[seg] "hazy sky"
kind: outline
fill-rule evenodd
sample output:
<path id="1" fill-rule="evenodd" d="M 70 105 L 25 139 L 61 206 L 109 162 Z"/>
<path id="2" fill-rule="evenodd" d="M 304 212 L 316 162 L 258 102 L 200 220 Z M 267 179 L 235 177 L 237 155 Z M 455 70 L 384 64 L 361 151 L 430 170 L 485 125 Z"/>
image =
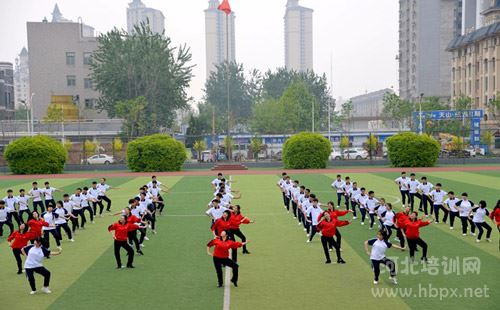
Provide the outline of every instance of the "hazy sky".
<path id="1" fill-rule="evenodd" d="M 314 9 L 314 68 L 317 73 L 326 73 L 330 79 L 330 59 L 333 58 L 333 74 L 334 96 L 346 98 L 392 86 L 397 90 L 398 66 L 395 58 L 398 52 L 398 0 L 301 0 L 300 4 Z M 26 21 L 40 21 L 46 16 L 50 22 L 53 5 L 57 2 L 64 17 L 76 21 L 79 17 L 102 33 L 114 27 L 126 28 L 126 8 L 130 0 L 0 0 L 0 61 L 14 61 L 21 48 L 27 45 Z M 236 61 L 243 63 L 246 69 L 255 68 L 264 71 L 269 68 L 283 67 L 284 63 L 284 28 L 283 19 L 287 0 L 230 0 L 231 5 L 236 14 Z M 196 77 L 192 80 L 190 94 L 197 99 L 201 98 L 205 79 L 205 64 L 204 11 L 208 6 L 208 0 L 142 0 L 147 6 L 162 10 L 166 18 L 166 34 L 172 38 L 175 45 L 186 43 L 191 47 Z"/>

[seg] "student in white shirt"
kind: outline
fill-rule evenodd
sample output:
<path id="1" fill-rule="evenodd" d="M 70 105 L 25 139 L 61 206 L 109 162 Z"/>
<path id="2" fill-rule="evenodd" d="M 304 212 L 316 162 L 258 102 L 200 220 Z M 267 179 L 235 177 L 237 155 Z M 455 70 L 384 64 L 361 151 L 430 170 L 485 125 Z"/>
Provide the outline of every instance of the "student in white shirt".
<path id="1" fill-rule="evenodd" d="M 419 211 L 424 211 L 421 209 L 422 205 L 422 197 L 418 192 L 418 187 L 421 183 L 415 178 L 415 174 L 411 172 L 410 176 L 410 180 L 408 182 L 409 194 L 410 200 L 409 200 L 411 211 L 412 213 L 414 210 L 415 197 L 419 198 L 420 202 Z"/>
<path id="2" fill-rule="evenodd" d="M 402 200 L 402 206 L 405 207 L 406 205 L 406 198 L 408 199 L 408 203 L 410 203 L 409 188 L 408 182 L 409 180 L 406 176 L 406 172 L 401 172 L 401 176 L 396 179 L 395 178 L 395 182 L 398 186 L 401 194 Z"/>
<path id="3" fill-rule="evenodd" d="M 420 210 L 423 208 L 423 212 L 427 217 L 429 215 L 428 210 L 428 201 L 430 204 L 430 197 L 429 195 L 433 188 L 433 184 L 427 181 L 427 179 L 425 176 L 421 178 L 421 183 L 417 186 L 417 190 L 421 197 Z M 433 213 L 433 209 L 431 204 L 431 210 L 430 214 L 432 215 Z"/>
<path id="4" fill-rule="evenodd" d="M 444 201 L 444 206 L 449 214 L 450 220 L 450 229 L 453 230 L 454 228 L 454 221 L 456 217 L 459 217 L 459 212 L 457 208 L 456 209 L 456 204 L 459 200 L 455 197 L 455 195 L 453 191 L 449 191 L 451 192 L 448 192 L 448 197 L 449 198 Z"/>
<path id="5" fill-rule="evenodd" d="M 336 191 L 337 197 L 337 208 L 339 208 L 342 200 L 343 195 L 344 197 L 344 192 L 345 182 L 342 180 L 341 175 L 337 175 L 336 180 L 331 184 L 332 188 Z"/>
<path id="6" fill-rule="evenodd" d="M 58 216 L 58 215 L 53 212 L 53 208 L 51 204 L 48 207 L 46 212 L 42 214 L 42 219 L 50 225 L 48 226 L 44 226 L 42 227 L 43 235 L 43 244 L 45 248 L 50 249 L 50 235 L 51 233 L 54 238 L 58 249 L 61 249 L 61 244 L 60 242 L 61 238 L 57 231 L 55 222 Z"/>
<path id="7" fill-rule="evenodd" d="M 72 226 L 72 231 L 74 235 L 75 233 L 77 228 L 79 228 L 78 219 L 78 217 L 74 215 L 74 208 L 75 204 L 74 202 L 70 200 L 70 198 L 69 194 L 64 194 L 63 197 L 63 208 L 67 210 L 72 216 L 70 218 Z"/>
<path id="8" fill-rule="evenodd" d="M 71 230 L 68 225 L 67 221 L 74 216 L 70 213 L 63 207 L 63 202 L 59 200 L 56 204 L 56 208 L 53 212 L 58 215 L 57 216 L 55 220 L 55 223 L 58 234 L 61 238 L 62 240 L 62 231 L 60 230 L 64 230 L 67 235 L 68 239 L 70 242 L 74 242 L 74 239 L 73 239 Z"/>
<path id="9" fill-rule="evenodd" d="M 311 232 L 309 238 L 306 243 L 308 243 L 312 242 L 313 238 L 317 232 L 318 218 L 323 212 L 319 205 L 319 202 L 317 198 L 313 198 L 312 203 L 312 207 L 311 207 L 307 210 L 306 214 L 309 219 L 308 222 L 311 223 Z"/>
<path id="10" fill-rule="evenodd" d="M 303 224 L 303 213 L 300 207 L 302 200 L 305 194 L 305 186 L 300 186 L 298 189 L 298 193 L 294 194 L 294 199 L 296 199 L 295 204 L 296 202 L 297 208 L 297 216 L 298 224 L 299 226 Z"/>
<path id="11" fill-rule="evenodd" d="M 283 189 L 282 189 L 285 196 L 285 209 L 286 207 L 288 214 L 290 211 L 290 205 L 291 199 L 290 194 L 290 190 L 292 187 L 293 186 L 291 180 L 289 176 L 286 176 L 285 181 L 282 185 L 283 187 Z"/>
<path id="12" fill-rule="evenodd" d="M 108 197 L 106 192 L 112 189 L 119 189 L 119 188 L 108 186 L 110 185 L 106 184 L 106 178 L 101 178 L 100 182 L 97 186 L 97 188 L 99 191 L 99 193 L 98 200 L 105 201 L 107 204 L 106 208 L 106 212 L 111 212 L 111 201 Z"/>
<path id="13" fill-rule="evenodd" d="M 14 229 L 14 227 L 12 223 L 8 219 L 8 213 L 6 209 L 5 208 L 5 201 L 1 200 L 0 201 L 0 236 L 3 236 L 3 226 L 6 225 L 9 227 L 10 231 L 9 235 L 11 235 L 13 233 Z"/>
<path id="14" fill-rule="evenodd" d="M 298 196 L 300 192 L 299 183 L 298 179 L 292 182 L 294 183 L 290 189 L 290 198 L 292 205 L 293 214 L 295 219 L 297 218 L 298 197 Z"/>
<path id="15" fill-rule="evenodd" d="M 46 188 L 42 189 L 42 192 L 44 196 L 45 206 L 46 207 L 50 204 L 52 204 L 53 207 L 55 207 L 56 203 L 53 197 L 54 193 L 57 192 L 62 192 L 61 190 L 51 187 L 49 182 L 48 181 L 44 183 L 45 187 Z"/>
<path id="16" fill-rule="evenodd" d="M 98 188 L 97 187 L 97 183 L 98 182 L 94 181 L 92 183 L 92 187 L 90 188 L 88 192 L 89 194 L 92 198 L 92 205 L 94 216 L 94 217 L 97 216 L 97 206 L 99 206 L 99 216 L 102 217 L 103 209 L 104 211 L 104 206 L 102 202 L 99 198 L 99 194 L 100 192 Z"/>
<path id="17" fill-rule="evenodd" d="M 77 227 L 80 227 L 81 229 L 85 229 L 85 225 L 87 221 L 85 215 L 83 211 L 83 201 L 86 200 L 86 197 L 82 196 L 82 190 L 81 188 L 77 188 L 74 194 L 70 196 L 69 200 L 73 203 L 73 210 L 72 214 L 76 217 L 75 220 L 77 224 Z M 81 225 L 78 225 L 78 217 L 81 217 Z"/>
<path id="18" fill-rule="evenodd" d="M 352 185 L 353 185 L 349 190 L 348 194 L 350 201 L 353 214 L 353 219 L 357 219 L 356 206 L 358 206 L 358 203 L 356 197 L 361 193 L 361 189 L 357 187 L 357 182 L 353 182 Z"/>
<path id="19" fill-rule="evenodd" d="M 395 229 L 395 214 L 393 210 L 392 209 L 392 204 L 388 202 L 385 206 L 385 211 L 379 216 L 381 216 L 382 226 L 386 233 L 386 237 L 389 241 L 392 234 L 392 230 Z"/>
<path id="20" fill-rule="evenodd" d="M 380 205 L 378 200 L 374 197 L 374 191 L 369 191 L 368 196 L 368 198 L 365 203 L 370 219 L 370 230 L 374 228 L 373 227 L 375 220 L 375 214 L 377 209 Z"/>
<path id="21" fill-rule="evenodd" d="M 349 210 L 350 206 L 350 197 L 349 193 L 353 186 L 353 184 L 352 184 L 349 176 L 347 176 L 346 175 L 343 189 L 344 193 L 344 198 L 345 202 L 346 210 Z"/>
<path id="22" fill-rule="evenodd" d="M 476 242 L 480 242 L 485 228 L 487 232 L 486 237 L 487 242 L 491 242 L 491 238 L 492 228 L 485 220 L 485 216 L 487 218 L 490 214 L 486 207 L 487 207 L 486 201 L 482 200 L 479 202 L 479 206 L 475 207 L 470 211 L 469 216 L 470 218 L 472 215 L 472 221 L 479 231 Z"/>
<path id="23" fill-rule="evenodd" d="M 209 207 L 207 211 L 206 210 L 206 214 L 211 220 L 211 225 L 213 225 L 215 221 L 221 218 L 223 213 L 227 210 L 229 210 L 225 207 L 220 205 L 220 201 L 217 199 L 213 199 L 215 200 L 212 200 L 208 207 Z"/>
<path id="24" fill-rule="evenodd" d="M 300 199 L 298 207 L 298 212 L 305 232 L 308 233 L 308 229 L 309 225 L 308 224 L 306 214 L 305 216 L 308 207 L 309 201 L 310 189 L 305 189 L 305 187 L 301 185 L 301 189 L 303 189 L 303 193 L 300 197 Z"/>
<path id="25" fill-rule="evenodd" d="M 13 197 L 13 192 L 10 188 L 7 192 L 7 196 L 2 199 L 5 203 L 5 209 L 7 212 L 8 219 L 12 224 L 12 219 L 13 217 L 19 227 L 21 223 L 17 209 L 18 201 L 17 197 Z"/>
<path id="26" fill-rule="evenodd" d="M 283 204 L 286 209 L 287 202 L 285 193 L 284 188 L 284 184 L 286 181 L 287 177 L 287 173 L 285 172 L 282 173 L 282 178 L 278 180 L 277 185 L 277 186 L 282 194 Z"/>
<path id="27" fill-rule="evenodd" d="M 29 219 L 31 212 L 29 208 L 28 202 L 31 197 L 32 196 L 26 195 L 26 194 L 24 189 L 20 189 L 19 194 L 20 195 L 16 197 L 18 201 L 19 209 L 19 217 L 22 223 L 23 222 L 24 223 L 23 215 L 25 212 L 28 216 Z"/>
<path id="28" fill-rule="evenodd" d="M 83 187 L 83 189 L 81 194 L 82 198 L 83 196 L 81 204 L 82 208 L 82 214 L 86 211 L 88 211 L 90 218 L 91 223 L 94 224 L 94 213 L 92 208 L 90 204 L 90 202 L 93 202 L 94 200 L 93 196 L 89 193 L 89 191 L 88 187 Z"/>
<path id="29" fill-rule="evenodd" d="M 34 273 L 38 273 L 44 277 L 44 282 L 42 290 L 45 294 L 50 294 L 51 292 L 49 288 L 51 273 L 43 265 L 43 259 L 61 254 L 61 250 L 57 251 L 51 251 L 43 246 L 41 241 L 39 238 L 34 241 L 34 244 L 26 246 L 22 250 L 22 254 L 27 257 L 24 266 L 27 278 L 31 288 L 30 294 L 33 295 L 37 292 L 36 288 L 36 284 L 35 280 Z"/>
<path id="30" fill-rule="evenodd" d="M 471 235 L 475 236 L 475 226 L 472 221 L 469 217 L 470 212 L 474 206 L 474 204 L 472 201 L 468 200 L 468 194 L 466 193 L 462 193 L 462 200 L 459 200 L 456 204 L 456 208 L 458 209 L 461 222 L 462 226 L 462 230 L 463 236 L 466 236 L 468 227 L 469 223 L 471 227 Z"/>
<path id="31" fill-rule="evenodd" d="M 148 191 L 152 197 L 153 199 L 153 203 L 156 209 L 158 209 L 160 216 L 161 216 L 164 209 L 164 201 L 161 195 L 161 182 L 159 186 L 157 180 L 153 180 L 151 183 L 152 187 L 149 187 Z"/>
<path id="32" fill-rule="evenodd" d="M 219 182 L 220 184 L 222 177 L 223 179 L 223 175 L 222 173 L 218 173 L 217 178 L 214 179 L 211 183 L 213 190 L 216 190 L 219 186 Z"/>
<path id="33" fill-rule="evenodd" d="M 445 223 L 446 223 L 448 216 L 448 211 L 444 206 L 444 201 L 447 194 L 446 192 L 441 189 L 442 185 L 441 183 L 437 183 L 434 190 L 431 191 L 428 195 L 431 200 L 433 205 L 434 213 L 436 219 L 436 223 L 439 223 L 439 211 L 442 210 L 444 214 L 443 221 Z"/>
<path id="34" fill-rule="evenodd" d="M 376 212 L 377 218 L 379 221 L 379 225 L 380 229 L 383 229 L 384 227 L 383 217 L 382 215 L 388 210 L 385 198 L 380 198 L 379 200 L 379 204 L 376 208 Z"/>
<path id="35" fill-rule="evenodd" d="M 37 182 L 33 182 L 32 184 L 32 188 L 29 192 L 28 194 L 33 198 L 33 210 L 38 212 L 38 207 L 40 207 L 40 214 L 44 212 L 45 212 L 45 207 L 42 200 L 43 190 L 38 188 L 38 184 Z"/>
<path id="36" fill-rule="evenodd" d="M 391 244 L 386 237 L 383 232 L 379 231 L 375 239 L 367 240 L 364 244 L 366 253 L 370 256 L 374 273 L 374 279 L 373 283 L 377 285 L 379 281 L 380 269 L 380 264 L 386 265 L 390 271 L 390 280 L 394 283 L 392 284 L 397 284 L 396 275 L 396 264 L 391 260 L 387 258 L 385 253 L 387 249 L 391 248 L 391 247 L 402 250 L 405 249 L 395 245 Z M 369 246 L 373 246 L 370 252 Z"/>
<path id="37" fill-rule="evenodd" d="M 367 211 L 366 202 L 368 199 L 368 195 L 366 195 L 366 190 L 363 186 L 360 191 L 360 195 L 359 193 L 355 198 L 360 210 L 361 214 L 361 225 L 364 225 L 365 223 L 366 213 Z"/>

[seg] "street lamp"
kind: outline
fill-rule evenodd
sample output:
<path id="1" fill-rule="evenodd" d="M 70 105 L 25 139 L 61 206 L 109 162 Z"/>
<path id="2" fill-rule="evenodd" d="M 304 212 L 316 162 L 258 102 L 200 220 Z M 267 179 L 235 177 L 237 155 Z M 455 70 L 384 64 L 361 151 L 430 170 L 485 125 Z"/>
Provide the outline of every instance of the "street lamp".
<path id="1" fill-rule="evenodd" d="M 26 120 L 27 130 L 28 136 L 31 136 L 30 131 L 30 119 L 28 105 L 25 99 L 20 101 L 24 106 L 26 111 Z"/>
<path id="2" fill-rule="evenodd" d="M 421 93 L 419 97 L 419 134 L 421 135 L 423 134 L 423 130 L 422 113 L 422 100 L 424 96 L 424 93 Z"/>
<path id="3" fill-rule="evenodd" d="M 34 134 L 34 116 L 33 118 L 34 111 L 33 102 L 33 98 L 35 94 L 36 93 L 31 93 L 30 98 L 30 112 L 31 130 L 31 135 L 33 138 Z"/>

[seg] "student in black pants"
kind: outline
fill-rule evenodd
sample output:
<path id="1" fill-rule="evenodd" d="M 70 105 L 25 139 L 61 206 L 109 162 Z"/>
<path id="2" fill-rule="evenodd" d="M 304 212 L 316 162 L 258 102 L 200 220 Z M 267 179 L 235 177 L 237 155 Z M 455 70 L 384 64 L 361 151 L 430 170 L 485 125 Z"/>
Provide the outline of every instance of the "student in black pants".
<path id="1" fill-rule="evenodd" d="M 126 216 L 121 216 L 118 222 L 113 224 L 108 227 L 108 232 L 113 232 L 114 244 L 114 252 L 117 265 L 117 269 L 122 269 L 122 264 L 120 254 L 120 249 L 123 248 L 126 250 L 128 258 L 127 264 L 127 268 L 134 268 L 133 263 L 134 256 L 134 252 L 131 246 L 127 243 L 128 237 L 128 232 L 136 230 L 142 227 L 136 224 L 128 224 Z"/>
<path id="2" fill-rule="evenodd" d="M 40 238 L 37 238 L 34 242 L 34 244 L 24 247 L 21 251 L 23 255 L 27 257 L 24 265 L 27 278 L 31 288 L 30 294 L 33 295 L 37 292 L 36 288 L 36 284 L 34 274 L 37 273 L 44 277 L 44 282 L 42 291 L 48 294 L 52 293 L 49 288 L 51 274 L 42 264 L 44 258 L 49 258 L 61 254 L 61 250 L 57 251 L 51 251 L 44 247 Z"/>
<path id="3" fill-rule="evenodd" d="M 222 231 L 219 238 L 211 240 L 207 245 L 207 254 L 213 257 L 213 261 L 217 276 L 218 282 L 218 287 L 223 287 L 223 276 L 222 267 L 225 266 L 232 268 L 232 277 L 231 281 L 237 288 L 238 277 L 238 273 L 239 265 L 231 259 L 229 257 L 229 250 L 239 248 L 248 243 L 248 241 L 243 243 L 233 241 L 228 238 L 226 231 Z M 210 247 L 214 247 L 214 251 L 212 254 L 210 251 Z"/>
<path id="4" fill-rule="evenodd" d="M 32 232 L 28 232 L 28 228 L 24 223 L 19 226 L 19 229 L 10 235 L 7 240 L 9 242 L 12 249 L 12 252 L 16 260 L 18 270 L 16 274 L 22 274 L 22 267 L 21 250 L 27 245 L 29 240 L 34 239 L 35 234 Z"/>
<path id="5" fill-rule="evenodd" d="M 45 222 L 49 223 L 50 227 L 43 227 L 43 246 L 48 249 L 50 249 L 50 235 L 51 233 L 56 242 L 58 248 L 62 247 L 60 242 L 61 238 L 57 231 L 56 227 L 55 226 L 55 220 L 57 219 L 58 215 L 59 214 L 54 213 L 53 210 L 53 206 L 49 205 L 46 213 L 44 213 L 42 217 Z"/>
<path id="6" fill-rule="evenodd" d="M 10 231 L 9 235 L 13 233 L 14 229 L 14 227 L 12 223 L 8 218 L 8 214 L 6 210 L 5 209 L 5 202 L 2 200 L 0 200 L 0 236 L 3 236 L 3 226 L 6 225 L 9 227 Z"/>

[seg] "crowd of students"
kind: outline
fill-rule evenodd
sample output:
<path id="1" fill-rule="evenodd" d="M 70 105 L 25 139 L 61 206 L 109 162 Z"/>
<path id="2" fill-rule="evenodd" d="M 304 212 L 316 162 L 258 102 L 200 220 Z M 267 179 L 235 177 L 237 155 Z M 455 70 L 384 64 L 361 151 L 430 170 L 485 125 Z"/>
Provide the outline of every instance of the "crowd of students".
<path id="1" fill-rule="evenodd" d="M 108 231 L 112 233 L 114 240 L 114 249 L 117 268 L 122 269 L 120 249 L 124 248 L 127 252 L 128 260 L 126 267 L 133 269 L 134 251 L 130 245 L 135 245 L 137 254 L 143 255 L 144 240 L 150 240 L 147 236 L 147 229 L 151 229 L 152 233 L 156 235 L 156 211 L 161 215 L 164 209 L 164 201 L 161 195 L 161 190 L 169 190 L 152 176 L 152 181 L 140 188 L 138 194 L 129 201 L 129 206 L 117 213 L 111 214 L 111 201 L 107 193 L 117 187 L 112 187 L 106 183 L 106 179 L 102 178 L 99 182 L 93 181 L 91 187 L 77 188 L 71 195 L 51 186 L 49 182 L 45 182 L 44 187 L 40 188 L 37 182 L 33 182 L 31 190 L 20 189 L 18 195 L 14 196 L 14 191 L 9 189 L 6 196 L 0 201 L 0 237 L 8 236 L 7 238 L 17 265 L 17 274 L 25 273 L 31 288 L 30 294 L 35 294 L 37 290 L 34 274 L 38 273 L 44 277 L 42 292 L 51 293 L 49 287 L 51 274 L 43 265 L 44 258 L 62 254 L 62 248 L 63 236 L 66 235 L 68 242 L 75 242 L 74 236 L 82 232 L 90 221 L 94 225 L 96 217 L 103 217 L 104 210 L 110 215 L 120 215 L 120 219 L 108 227 Z M 56 201 L 53 195 L 58 192 L 62 194 L 63 199 Z M 51 238 L 55 243 L 57 250 L 53 250 L 51 246 Z M 23 267 L 23 256 L 26 257 Z M 136 232 L 140 231 L 140 238 Z M 9 233 L 5 234 L 8 227 Z"/>
<path id="2" fill-rule="evenodd" d="M 207 245 L 207 254 L 213 257 L 213 262 L 217 275 L 218 287 L 223 287 L 223 266 L 228 267 L 232 269 L 232 276 L 231 281 L 236 288 L 238 284 L 238 274 L 239 266 L 237 262 L 237 249 L 242 247 L 242 254 L 250 254 L 247 248 L 248 240 L 239 227 L 243 224 L 255 223 L 241 214 L 241 206 L 232 204 L 233 200 L 241 198 L 241 193 L 231 188 L 231 180 L 226 180 L 221 172 L 216 178 L 211 182 L 211 186 L 214 191 L 214 197 L 208 204 L 206 214 L 210 219 L 210 227 L 213 238 Z M 241 243 L 236 241 L 236 237 L 240 239 Z M 213 252 L 210 251 L 213 246 Z"/>
<path id="3" fill-rule="evenodd" d="M 338 175 L 331 185 L 336 195 L 336 205 L 332 200 L 325 204 L 321 204 L 318 197 L 312 191 L 297 180 L 292 180 L 288 173 L 283 173 L 277 184 L 282 196 L 283 206 L 297 221 L 299 226 L 303 228 L 307 236 L 307 243 L 312 242 L 317 232 L 321 232 L 321 241 L 327 265 L 331 263 L 329 252 L 335 250 L 338 264 L 346 264 L 341 255 L 341 240 L 342 236 L 338 228 L 348 225 L 359 218 L 362 226 L 368 218 L 369 230 L 378 229 L 376 237 L 365 242 L 365 249 L 370 257 L 374 274 L 374 284 L 378 284 L 381 264 L 386 265 L 390 271 L 390 280 L 396 284 L 396 267 L 394 262 L 386 257 L 385 253 L 387 249 L 393 247 L 404 251 L 407 243 L 411 262 L 415 262 L 415 252 L 420 248 L 422 252 L 421 261 L 425 263 L 428 261 L 428 244 L 421 238 L 420 229 L 432 223 L 445 223 L 449 220 L 450 229 L 454 229 L 455 219 L 459 218 L 461 223 L 463 236 L 467 235 L 469 225 L 471 235 L 476 236 L 476 242 L 481 242 L 485 230 L 487 242 L 491 242 L 492 227 L 487 223 L 488 216 L 494 223 L 500 233 L 500 199 L 491 213 L 487 208 L 487 204 L 483 199 L 477 204 L 469 200 L 467 193 L 462 193 L 458 199 L 453 191 L 443 191 L 441 183 L 431 184 L 425 176 L 418 181 L 414 173 L 411 173 L 409 179 L 404 171 L 395 181 L 401 194 L 402 207 L 400 212 L 395 211 L 391 203 L 386 202 L 384 198 L 376 198 L 374 191 L 361 187 L 349 178 Z M 395 233 L 395 240 L 399 242 L 399 246 L 391 244 L 390 237 Z M 344 221 L 339 218 L 352 213 L 352 220 Z M 418 211 L 423 213 L 419 218 Z M 419 202 L 417 211 L 416 200 Z M 474 234 L 477 228 L 479 234 Z"/>

